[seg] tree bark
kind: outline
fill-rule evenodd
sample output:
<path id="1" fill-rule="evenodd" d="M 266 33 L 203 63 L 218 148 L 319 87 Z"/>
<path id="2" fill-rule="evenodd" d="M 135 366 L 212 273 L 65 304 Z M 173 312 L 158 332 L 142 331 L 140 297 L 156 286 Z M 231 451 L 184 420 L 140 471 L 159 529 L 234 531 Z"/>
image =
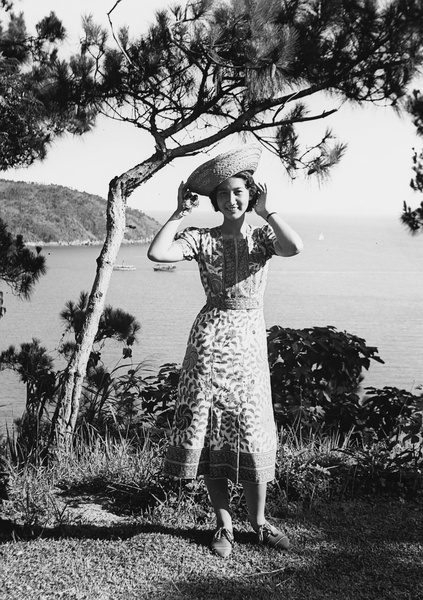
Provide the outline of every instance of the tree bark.
<path id="1" fill-rule="evenodd" d="M 87 365 L 101 316 L 104 309 L 107 292 L 119 250 L 124 237 L 126 221 L 125 215 L 127 198 L 134 189 L 147 180 L 169 161 L 168 157 L 156 154 L 142 164 L 114 179 L 110 182 L 107 203 L 107 230 L 104 244 L 97 260 L 97 269 L 89 300 L 84 323 L 82 330 L 78 337 L 75 350 L 66 368 L 64 380 L 59 397 L 59 409 L 57 413 L 57 419 L 55 435 L 57 447 L 61 449 L 68 448 L 72 440 L 79 410 L 82 387 L 86 373 Z"/>

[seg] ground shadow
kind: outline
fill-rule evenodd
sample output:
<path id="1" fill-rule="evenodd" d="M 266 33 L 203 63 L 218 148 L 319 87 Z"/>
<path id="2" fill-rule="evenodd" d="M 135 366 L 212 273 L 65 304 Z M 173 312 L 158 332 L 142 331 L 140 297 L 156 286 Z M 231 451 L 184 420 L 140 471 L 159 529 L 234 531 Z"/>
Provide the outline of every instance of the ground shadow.
<path id="1" fill-rule="evenodd" d="M 122 540 L 129 539 L 141 534 L 163 534 L 188 540 L 199 545 L 209 546 L 213 535 L 213 530 L 209 528 L 187 527 L 177 527 L 158 524 L 146 524 L 134 522 L 130 523 L 121 523 L 109 525 L 99 525 L 90 523 L 72 524 L 65 524 L 55 527 L 48 527 L 21 525 L 9 520 L 0 519 L 0 543 L 20 540 L 27 541 L 40 538 L 53 539 L 73 538 L 78 539 L 112 540 L 118 538 Z M 237 542 L 243 544 L 251 544 L 255 542 L 255 536 L 253 532 L 239 531 L 237 535 Z"/>
<path id="2" fill-rule="evenodd" d="M 423 549 L 423 508 L 418 504 L 358 502 L 334 504 L 323 507 L 316 504 L 307 511 L 299 511 L 287 518 L 286 525 L 292 540 L 292 550 L 276 557 L 270 549 L 263 549 L 254 544 L 254 534 L 237 529 L 234 555 L 229 562 L 223 563 L 211 556 L 205 560 L 201 551 L 198 563 L 193 560 L 193 567 L 178 571 L 175 566 L 175 577 L 159 579 L 150 600 L 158 600 L 164 598 L 206 599 L 258 600 L 272 598 L 295 600 L 416 600 L 423 597 L 423 571 L 421 567 L 421 553 Z M 205 524 L 201 527 L 175 527 L 163 524 L 128 522 L 109 525 L 87 524 L 67 525 L 57 528 L 32 530 L 7 521 L 0 522 L 0 541 L 4 543 L 11 540 L 28 540 L 40 537 L 60 540 L 66 538 L 105 540 L 128 540 L 136 536 L 161 535 L 180 539 L 204 548 L 209 546 L 213 532 Z M 166 541 L 160 538 L 154 542 L 159 553 Z M 197 553 L 195 548 L 190 550 L 192 556 Z M 176 546 L 169 545 L 170 552 Z"/>

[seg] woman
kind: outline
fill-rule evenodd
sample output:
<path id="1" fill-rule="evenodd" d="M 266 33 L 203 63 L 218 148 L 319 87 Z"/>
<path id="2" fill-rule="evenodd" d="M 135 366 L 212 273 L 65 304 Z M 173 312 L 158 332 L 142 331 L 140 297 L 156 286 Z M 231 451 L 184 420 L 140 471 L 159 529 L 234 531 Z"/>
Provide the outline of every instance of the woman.
<path id="1" fill-rule="evenodd" d="M 275 478 L 276 436 L 272 407 L 265 327 L 262 304 L 267 272 L 267 261 L 274 255 L 287 257 L 297 254 L 302 248 L 301 238 L 275 211 L 269 210 L 266 185 L 255 184 L 253 176 L 262 153 L 259 146 L 250 144 L 222 154 L 200 166 L 179 187 L 177 209 L 155 237 L 147 255 L 152 261 L 171 262 L 196 259 L 207 300 L 192 327 L 181 372 L 172 436 L 165 463 L 165 472 L 181 478 L 192 478 L 203 475 L 216 516 L 217 528 L 211 546 L 213 551 L 223 557 L 229 556 L 234 541 L 228 496 L 228 480 L 242 483 L 251 523 L 261 543 L 285 550 L 289 545 L 286 535 L 265 521 L 266 484 Z M 222 212 L 223 222 L 219 227 L 202 229 L 190 227 L 177 234 L 182 218 L 199 202 L 195 194 L 209 196 L 216 211 Z M 263 227 L 252 227 L 246 221 L 246 212 L 253 210 L 264 220 Z"/>

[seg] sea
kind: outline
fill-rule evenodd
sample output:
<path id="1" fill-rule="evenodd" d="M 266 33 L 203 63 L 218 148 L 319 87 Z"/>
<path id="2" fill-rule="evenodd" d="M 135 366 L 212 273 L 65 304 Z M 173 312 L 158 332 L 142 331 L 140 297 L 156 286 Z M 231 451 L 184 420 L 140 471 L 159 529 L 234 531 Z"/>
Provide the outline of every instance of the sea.
<path id="1" fill-rule="evenodd" d="M 423 381 L 423 235 L 411 236 L 400 223 L 397 216 L 368 217 L 313 215 L 290 215 L 287 219 L 301 235 L 304 241 L 304 249 L 299 255 L 287 258 L 275 257 L 271 260 L 265 299 L 266 326 L 278 325 L 293 328 L 307 328 L 317 326 L 331 326 L 363 338 L 369 346 L 376 346 L 384 365 L 373 360 L 362 385 L 376 387 L 393 386 L 420 394 Z M 131 271 L 114 271 L 106 302 L 115 308 L 120 308 L 134 315 L 141 324 L 139 338 L 133 349 L 133 357 L 123 362 L 121 346 L 116 342 L 108 343 L 101 355 L 109 369 L 142 362 L 155 373 L 164 362 L 181 363 L 190 326 L 204 303 L 204 296 L 195 262 L 182 261 L 173 272 L 154 271 L 154 264 L 147 259 L 147 244 L 133 244 L 121 246 L 117 262 L 136 267 Z M 57 350 L 64 329 L 59 314 L 69 300 L 77 301 L 81 291 L 91 291 L 100 246 L 45 246 L 43 252 L 47 259 L 47 274 L 40 279 L 30 300 L 26 301 L 17 298 L 2 284 L 7 312 L 0 322 L 0 352 L 13 345 L 17 348 L 23 343 L 37 338 L 54 358 L 57 366 L 61 366 Z M 23 411 L 26 387 L 17 374 L 3 369 L 0 373 L 0 436 Z M 218 223 L 216 215 L 193 214 L 183 225 L 212 226 Z"/>

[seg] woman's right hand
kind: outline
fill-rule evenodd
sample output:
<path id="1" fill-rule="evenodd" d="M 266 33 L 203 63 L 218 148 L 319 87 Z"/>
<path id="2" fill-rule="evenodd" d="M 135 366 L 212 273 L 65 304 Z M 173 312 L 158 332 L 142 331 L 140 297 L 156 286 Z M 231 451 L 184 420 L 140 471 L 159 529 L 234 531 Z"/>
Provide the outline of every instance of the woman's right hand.
<path id="1" fill-rule="evenodd" d="M 190 213 L 193 208 L 197 207 L 199 203 L 197 194 L 193 194 L 186 186 L 184 181 L 182 181 L 179 186 L 178 191 L 178 199 L 177 214 L 183 217 Z"/>

